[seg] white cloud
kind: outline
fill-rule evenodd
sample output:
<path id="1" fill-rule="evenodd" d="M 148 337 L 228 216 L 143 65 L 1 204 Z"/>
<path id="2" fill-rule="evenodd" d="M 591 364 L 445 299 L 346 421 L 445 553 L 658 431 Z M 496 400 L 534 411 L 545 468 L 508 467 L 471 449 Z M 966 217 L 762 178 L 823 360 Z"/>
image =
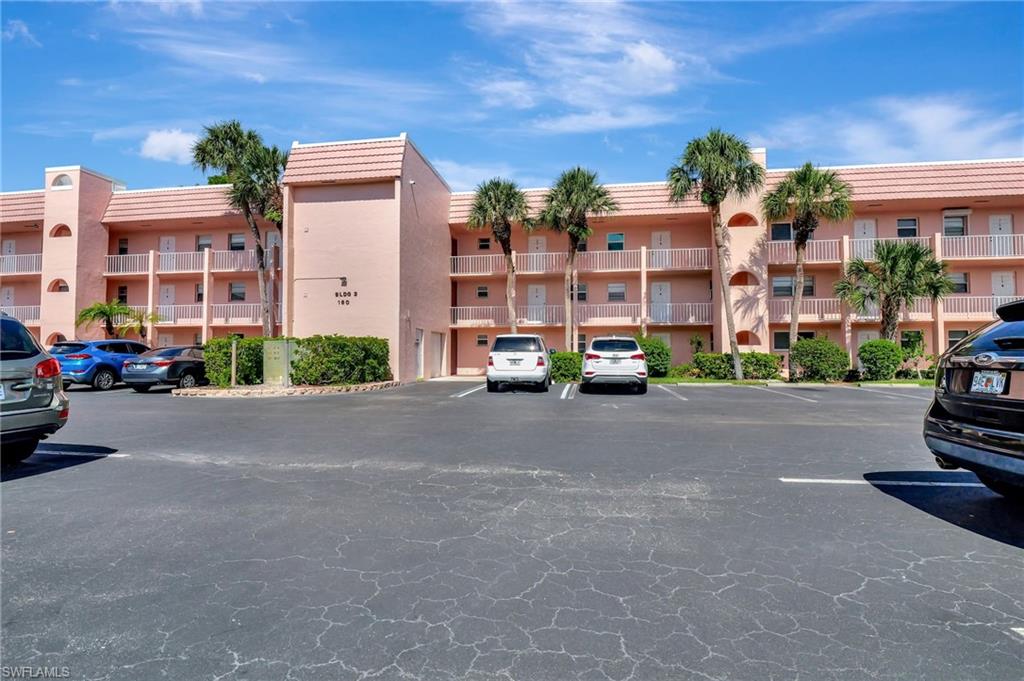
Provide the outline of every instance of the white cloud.
<path id="1" fill-rule="evenodd" d="M 2 32 L 2 37 L 4 41 L 11 41 L 20 40 L 36 47 L 42 47 L 42 45 L 38 40 L 31 32 L 27 24 L 23 21 L 19 19 L 9 19 L 6 23 Z"/>
<path id="2" fill-rule="evenodd" d="M 477 91 L 482 95 L 484 105 L 490 107 L 497 107 L 508 106 L 515 109 L 528 109 L 536 106 L 536 95 L 531 84 L 524 80 L 520 79 L 499 80 L 480 82 L 476 87 Z"/>
<path id="3" fill-rule="evenodd" d="M 504 163 L 490 164 L 461 163 L 456 161 L 443 159 L 438 159 L 430 161 L 454 191 L 472 191 L 482 182 L 495 177 L 500 177 L 514 180 L 524 188 L 542 186 L 546 185 L 546 181 L 536 176 L 522 174 L 512 167 Z"/>
<path id="4" fill-rule="evenodd" d="M 185 132 L 180 129 L 151 130 L 141 144 L 140 153 L 141 157 L 162 161 L 168 161 L 184 165 L 192 162 L 192 147 L 199 137 L 194 133 Z"/>
<path id="5" fill-rule="evenodd" d="M 631 128 L 647 127 L 671 121 L 674 117 L 670 111 L 642 106 L 633 106 L 618 110 L 601 109 L 552 117 L 538 117 L 532 123 L 534 130 L 545 133 L 586 133 Z"/>
<path id="6" fill-rule="evenodd" d="M 1018 111 L 992 111 L 968 103 L 978 100 L 964 93 L 916 97 L 886 97 L 873 100 L 861 107 L 830 110 L 787 118 L 771 123 L 765 132 L 750 135 L 752 144 L 783 150 L 812 153 L 823 163 L 898 162 L 1024 156 L 1024 114 Z"/>

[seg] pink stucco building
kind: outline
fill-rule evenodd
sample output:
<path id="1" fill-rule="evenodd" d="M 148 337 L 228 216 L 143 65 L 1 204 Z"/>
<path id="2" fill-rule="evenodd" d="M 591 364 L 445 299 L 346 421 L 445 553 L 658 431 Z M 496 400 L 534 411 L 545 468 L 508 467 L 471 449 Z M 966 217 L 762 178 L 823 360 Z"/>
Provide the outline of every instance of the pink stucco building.
<path id="1" fill-rule="evenodd" d="M 325 332 L 388 337 L 395 374 L 402 379 L 482 372 L 493 336 L 509 328 L 504 298 L 504 258 L 487 233 L 465 227 L 472 194 L 453 191 L 405 134 L 393 138 L 293 145 L 285 177 L 284 231 L 262 225 L 280 332 L 298 337 Z M 152 344 L 190 343 L 229 333 L 260 334 L 256 263 L 250 231 L 228 201 L 224 185 L 128 191 L 119 181 L 75 165 L 44 170 L 44 189 L 0 194 L 2 309 L 24 320 L 45 342 L 61 337 L 96 337 L 102 330 L 74 328 L 76 310 L 98 300 L 117 298 L 160 315 L 147 334 Z M 954 339 L 991 320 L 997 304 L 1024 295 L 1024 159 L 854 166 L 836 168 L 853 187 L 856 217 L 848 222 L 821 225 L 809 249 L 801 330 L 835 340 L 851 351 L 878 332 L 878 319 L 855 314 L 833 297 L 832 286 L 850 257 L 870 257 L 878 239 L 912 239 L 925 243 L 949 264 L 958 292 L 934 306 L 925 300 L 906 312 L 900 329 L 922 333 L 929 353 L 941 351 Z M 593 220 L 594 233 L 580 257 L 576 322 L 582 343 L 597 334 L 646 332 L 662 336 L 672 348 L 674 363 L 688 360 L 695 335 L 707 349 L 725 350 L 724 322 L 708 211 L 696 201 L 671 202 L 664 182 L 609 185 L 620 210 Z M 739 342 L 745 348 L 785 354 L 794 257 L 788 223 L 764 224 L 756 197 L 726 202 L 722 214 L 729 225 L 730 283 Z M 551 232 L 514 234 L 519 327 L 544 334 L 552 348 L 564 346 L 562 288 L 566 239 Z M 767 170 L 767 189 L 786 173 L 782 168 Z M 545 190 L 528 190 L 530 201 L 538 206 Z"/>

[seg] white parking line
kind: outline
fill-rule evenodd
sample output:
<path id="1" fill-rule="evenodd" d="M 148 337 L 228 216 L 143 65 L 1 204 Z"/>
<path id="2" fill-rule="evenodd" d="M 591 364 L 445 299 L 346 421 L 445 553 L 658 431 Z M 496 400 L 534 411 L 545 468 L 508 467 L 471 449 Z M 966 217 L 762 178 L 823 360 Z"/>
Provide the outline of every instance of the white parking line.
<path id="1" fill-rule="evenodd" d="M 659 388 L 676 398 L 683 401 L 688 401 L 688 398 L 668 388 L 663 385 L 658 385 Z"/>
<path id="2" fill-rule="evenodd" d="M 890 396 L 890 399 L 897 398 L 906 398 L 927 401 L 931 401 L 931 397 L 923 397 L 916 395 L 904 394 L 892 392 L 881 391 L 876 389 L 871 389 L 862 387 L 850 388 L 856 390 L 861 390 L 882 395 Z M 913 388 L 908 388 L 908 390 L 913 390 Z"/>
<path id="3" fill-rule="evenodd" d="M 750 388 L 764 391 L 789 397 L 791 398 L 813 403 L 817 403 L 818 400 L 788 393 L 784 391 L 776 390 L 771 389 L 759 386 L 744 386 L 740 385 L 734 387 L 743 388 Z"/>
<path id="4" fill-rule="evenodd" d="M 573 399 L 576 395 L 578 388 L 578 384 L 570 383 L 565 386 L 560 396 L 560 399 L 565 400 L 569 400 Z"/>
<path id="5" fill-rule="evenodd" d="M 468 395 L 482 389 L 486 387 L 486 384 L 482 384 L 470 389 L 452 395 L 449 397 L 456 398 L 460 398 Z"/>
<path id="6" fill-rule="evenodd" d="M 1024 638 L 1024 627 L 1015 627 L 1010 629 L 1010 631 Z"/>
<path id="7" fill-rule="evenodd" d="M 984 487 L 983 483 L 963 482 L 923 481 L 868 480 L 860 479 L 828 479 L 806 478 L 791 478 L 781 477 L 777 479 L 783 483 L 820 484 L 855 485 L 909 486 L 944 487 Z"/>

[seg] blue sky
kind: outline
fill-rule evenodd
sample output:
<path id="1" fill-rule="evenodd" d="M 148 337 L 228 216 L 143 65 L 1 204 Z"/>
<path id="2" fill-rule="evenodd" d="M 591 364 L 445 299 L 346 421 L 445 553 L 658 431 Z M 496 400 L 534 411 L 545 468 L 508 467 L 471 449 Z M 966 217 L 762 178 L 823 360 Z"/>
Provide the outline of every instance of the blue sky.
<path id="1" fill-rule="evenodd" d="M 390 136 L 406 130 L 457 191 L 499 173 L 528 186 L 543 186 L 570 164 L 595 168 L 604 182 L 658 181 L 689 139 L 717 125 L 768 148 L 769 167 L 788 167 L 808 160 L 825 164 L 1024 156 L 1024 3 L 754 3 L 538 4 L 514 3 L 196 3 L 2 3 L 2 190 L 39 188 L 44 165 L 83 164 L 124 180 L 133 188 L 205 182 L 188 162 L 188 146 L 205 124 L 236 117 L 275 144 Z"/>

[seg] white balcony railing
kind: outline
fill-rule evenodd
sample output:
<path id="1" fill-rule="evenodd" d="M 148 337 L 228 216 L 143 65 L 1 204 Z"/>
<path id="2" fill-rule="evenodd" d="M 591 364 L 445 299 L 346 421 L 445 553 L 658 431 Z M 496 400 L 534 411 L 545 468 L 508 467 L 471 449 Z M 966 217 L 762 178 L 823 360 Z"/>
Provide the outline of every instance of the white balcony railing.
<path id="1" fill-rule="evenodd" d="M 1004 235 L 984 235 L 950 236 L 942 238 L 942 255 L 944 259 L 976 258 L 1024 257 L 1024 234 L 1006 234 Z"/>
<path id="2" fill-rule="evenodd" d="M 516 266 L 517 272 L 526 274 L 563 272 L 566 264 L 567 252 L 528 252 L 516 254 Z"/>
<path id="3" fill-rule="evenodd" d="M 461 306 L 451 308 L 451 324 L 457 326 L 497 326 L 508 325 L 508 317 L 507 306 Z"/>
<path id="4" fill-rule="evenodd" d="M 146 305 L 129 305 L 128 307 L 132 309 L 135 313 L 140 314 L 146 313 L 148 309 Z M 124 324 L 130 320 L 127 315 L 119 315 L 114 317 L 113 323 L 116 325 Z"/>
<path id="5" fill-rule="evenodd" d="M 158 324 L 198 324 L 202 322 L 203 312 L 203 304 L 186 304 L 184 305 L 158 305 L 156 311 L 159 318 Z"/>
<path id="6" fill-rule="evenodd" d="M 711 324 L 711 303 L 650 303 L 648 313 L 649 323 L 656 324 Z"/>
<path id="7" fill-rule="evenodd" d="M 809 240 L 806 246 L 805 259 L 808 263 L 820 262 L 840 262 L 840 240 L 834 240 Z M 769 263 L 773 264 L 790 263 L 795 262 L 796 258 L 795 247 L 793 241 L 768 241 L 768 248 Z"/>
<path id="8" fill-rule="evenodd" d="M 36 305 L 34 306 L 0 306 L 0 311 L 24 323 L 37 323 L 40 319 L 40 306 Z"/>
<path id="9" fill-rule="evenodd" d="M 521 325 L 559 325 L 564 324 L 565 314 L 565 310 L 564 305 L 527 305 L 525 306 L 517 306 L 517 323 Z"/>
<path id="10" fill-rule="evenodd" d="M 139 254 L 115 255 L 107 255 L 105 265 L 105 274 L 146 274 L 149 270 L 149 253 L 141 253 Z"/>
<path id="11" fill-rule="evenodd" d="M 909 308 L 905 307 L 901 310 L 900 319 L 905 320 L 913 320 L 930 319 L 932 316 L 932 301 L 929 299 L 917 299 Z M 863 313 L 854 313 L 855 318 L 859 320 L 875 320 L 880 319 L 880 311 L 875 307 L 870 307 Z"/>
<path id="12" fill-rule="evenodd" d="M 923 246 L 931 247 L 931 238 L 920 236 L 918 237 L 882 238 L 854 239 L 850 240 L 851 248 L 851 257 L 866 260 L 873 260 L 875 257 L 875 250 L 878 243 L 883 242 L 916 243 Z"/>
<path id="13" fill-rule="evenodd" d="M 605 304 L 578 304 L 575 309 L 576 321 L 581 324 L 611 323 L 622 324 L 640 324 L 641 305 L 637 303 L 607 303 Z"/>
<path id="14" fill-rule="evenodd" d="M 838 298 L 819 298 L 807 297 L 801 299 L 800 321 L 815 321 L 838 320 L 841 316 L 841 305 Z M 776 322 L 788 322 L 791 318 L 791 310 L 792 298 L 770 298 L 769 303 L 769 320 Z"/>
<path id="15" fill-rule="evenodd" d="M 0 256 L 0 274 L 10 275 L 13 274 L 31 274 L 41 272 L 42 254 L 37 254 L 5 255 Z"/>
<path id="16" fill-rule="evenodd" d="M 640 249 L 634 250 L 610 251 L 586 251 L 577 254 L 577 262 L 579 271 L 593 272 L 598 271 L 609 271 L 640 270 Z"/>
<path id="17" fill-rule="evenodd" d="M 971 296 L 953 295 L 943 299 L 944 315 L 952 318 L 985 320 L 996 318 L 995 310 L 1000 306 L 1021 299 L 1021 296 Z"/>
<path id="18" fill-rule="evenodd" d="M 711 248 L 678 248 L 676 249 L 651 249 L 647 251 L 647 268 L 652 269 L 697 270 L 711 269 Z"/>
<path id="19" fill-rule="evenodd" d="M 262 324 L 261 305 L 256 303 L 229 303 L 225 304 L 213 304 L 211 311 L 211 324 L 235 324 L 258 325 Z"/>
<path id="20" fill-rule="evenodd" d="M 203 260 L 203 251 L 195 251 L 191 252 L 164 252 L 158 253 L 158 271 L 162 273 L 177 272 L 200 272 L 204 269 Z"/>
<path id="21" fill-rule="evenodd" d="M 212 252 L 212 256 L 211 269 L 215 271 L 254 271 L 258 269 L 258 258 L 254 249 L 236 251 L 228 250 L 226 251 L 220 250 Z M 265 262 L 269 262 L 266 258 L 271 258 L 270 251 L 266 251 L 266 255 Z"/>
<path id="22" fill-rule="evenodd" d="M 502 274 L 506 272 L 505 256 L 501 254 L 489 254 L 485 255 L 450 256 L 450 275 L 479 275 Z"/>

